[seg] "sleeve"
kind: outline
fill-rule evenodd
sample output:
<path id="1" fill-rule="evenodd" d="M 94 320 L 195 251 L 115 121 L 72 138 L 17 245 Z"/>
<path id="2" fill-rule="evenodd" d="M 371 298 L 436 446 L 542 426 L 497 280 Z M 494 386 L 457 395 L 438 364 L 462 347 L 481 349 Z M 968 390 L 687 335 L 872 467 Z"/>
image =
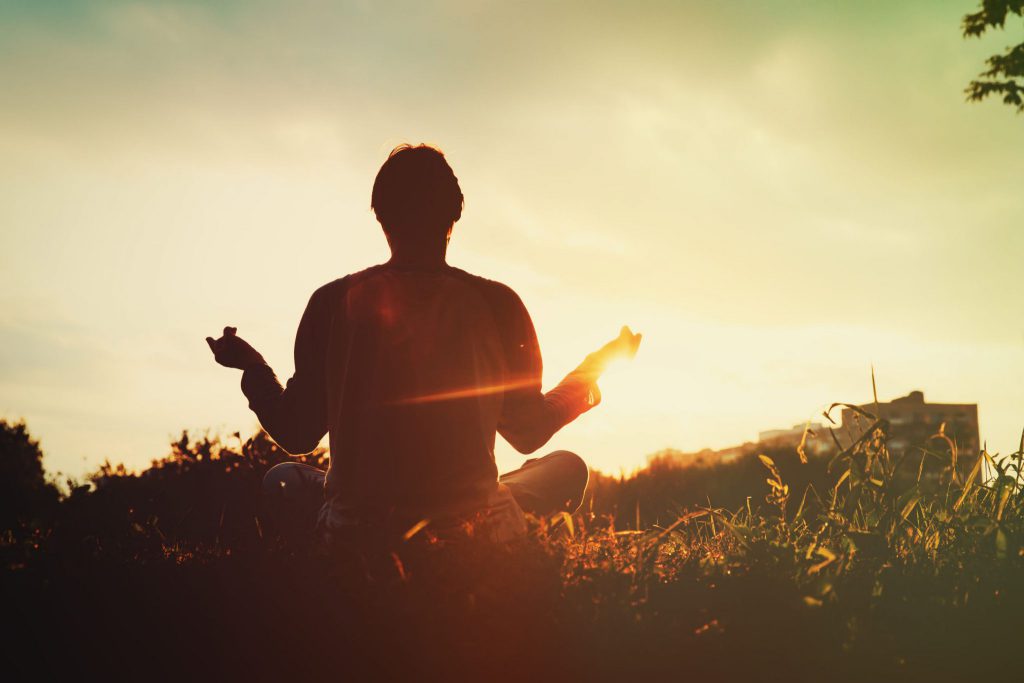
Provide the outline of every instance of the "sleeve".
<path id="1" fill-rule="evenodd" d="M 300 322 L 296 336 L 294 355 L 295 361 L 295 373 L 285 386 L 281 385 L 271 367 L 265 364 L 246 369 L 242 377 L 242 390 L 263 428 L 285 450 L 293 454 L 307 453 L 315 449 L 321 439 L 327 432 L 326 357 L 331 311 L 324 290 L 320 289 L 312 295 Z"/>
<path id="2" fill-rule="evenodd" d="M 589 368 L 587 360 L 569 374 L 554 388 L 545 394 L 541 391 L 542 371 L 542 359 L 534 327 L 527 311 L 520 298 L 509 290 L 512 301 L 500 315 L 499 327 L 504 328 L 506 356 L 509 373 L 502 414 L 498 426 L 499 433 L 519 452 L 529 454 L 543 446 L 557 431 L 600 402 L 600 393 L 596 383 L 596 374 Z"/>

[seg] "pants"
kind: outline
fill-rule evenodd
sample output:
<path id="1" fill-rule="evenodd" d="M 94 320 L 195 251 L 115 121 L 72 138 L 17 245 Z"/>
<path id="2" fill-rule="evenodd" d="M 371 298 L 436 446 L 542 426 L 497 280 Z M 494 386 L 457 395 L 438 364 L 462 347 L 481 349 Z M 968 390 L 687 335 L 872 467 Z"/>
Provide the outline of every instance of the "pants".
<path id="1" fill-rule="evenodd" d="M 581 505 L 589 479 L 589 470 L 585 462 L 576 454 L 565 450 L 553 452 L 542 457 L 529 460 L 520 468 L 500 476 L 499 481 L 511 494 L 515 502 L 522 511 L 540 516 L 546 516 L 561 512 L 574 513 Z M 310 531 L 314 528 L 324 500 L 323 490 L 326 472 L 308 465 L 292 462 L 277 464 L 267 472 L 262 483 L 271 514 L 279 520 L 286 529 Z"/>

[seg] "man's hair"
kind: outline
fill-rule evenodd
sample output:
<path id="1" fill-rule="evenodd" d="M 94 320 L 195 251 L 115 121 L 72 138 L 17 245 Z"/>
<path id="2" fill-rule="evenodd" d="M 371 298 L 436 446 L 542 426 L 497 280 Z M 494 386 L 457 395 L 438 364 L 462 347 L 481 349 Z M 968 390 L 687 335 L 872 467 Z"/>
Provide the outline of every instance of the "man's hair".
<path id="1" fill-rule="evenodd" d="M 440 149 L 424 144 L 416 145 L 403 144 L 393 149 L 377 174 L 372 191 L 371 206 L 386 232 L 414 238 L 408 231 L 416 229 L 445 230 L 460 218 L 464 202 L 459 182 Z"/>

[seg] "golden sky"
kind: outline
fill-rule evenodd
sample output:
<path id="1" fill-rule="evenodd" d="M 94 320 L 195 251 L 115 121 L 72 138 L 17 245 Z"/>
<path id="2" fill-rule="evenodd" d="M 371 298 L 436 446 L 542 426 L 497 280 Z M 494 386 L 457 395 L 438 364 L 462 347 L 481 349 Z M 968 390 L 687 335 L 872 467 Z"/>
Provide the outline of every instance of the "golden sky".
<path id="1" fill-rule="evenodd" d="M 882 400 L 921 388 L 930 401 L 979 402 L 982 434 L 993 451 L 1012 452 L 1024 426 L 1023 118 L 996 102 L 968 105 L 961 91 L 988 55 L 1024 38 L 1018 25 L 980 41 L 960 38 L 959 19 L 974 2 L 585 2 L 574 3 L 422 2 L 246 2 L 4 2 L 0 17 L 0 415 L 25 418 L 47 454 L 46 467 L 78 475 L 108 458 L 137 468 L 166 453 L 168 440 L 182 429 L 251 432 L 257 425 L 238 389 L 238 374 L 213 364 L 203 338 L 229 323 L 261 350 L 282 377 L 289 376 L 295 327 L 310 293 L 323 283 L 386 259 L 386 244 L 368 206 L 372 178 L 391 147 L 403 141 L 435 143 L 445 150 L 465 192 L 466 209 L 454 233 L 449 263 L 513 286 L 531 311 L 544 352 L 548 387 L 626 323 L 645 334 L 635 362 L 616 368 L 604 383 L 604 403 L 555 437 L 547 448 L 570 448 L 607 472 L 634 468 L 658 448 L 724 447 L 811 418 L 832 401 L 867 402 L 873 363 Z M 521 458 L 502 442 L 497 455 L 503 470 L 519 465 Z"/>

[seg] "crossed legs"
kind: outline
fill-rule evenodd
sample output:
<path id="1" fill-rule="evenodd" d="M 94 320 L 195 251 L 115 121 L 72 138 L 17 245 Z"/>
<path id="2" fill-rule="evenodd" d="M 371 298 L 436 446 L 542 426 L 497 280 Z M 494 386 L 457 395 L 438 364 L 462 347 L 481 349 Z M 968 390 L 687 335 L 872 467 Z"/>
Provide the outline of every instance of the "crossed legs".
<path id="1" fill-rule="evenodd" d="M 516 502 L 524 512 L 540 516 L 551 515 L 561 511 L 573 513 L 581 506 L 589 479 L 589 469 L 581 457 L 569 451 L 561 450 L 528 461 L 520 468 L 500 476 L 498 481 L 508 488 Z M 287 462 L 276 465 L 267 472 L 263 480 L 264 494 L 271 512 L 286 530 L 299 533 L 313 529 L 323 502 L 324 471 L 301 463 Z"/>

